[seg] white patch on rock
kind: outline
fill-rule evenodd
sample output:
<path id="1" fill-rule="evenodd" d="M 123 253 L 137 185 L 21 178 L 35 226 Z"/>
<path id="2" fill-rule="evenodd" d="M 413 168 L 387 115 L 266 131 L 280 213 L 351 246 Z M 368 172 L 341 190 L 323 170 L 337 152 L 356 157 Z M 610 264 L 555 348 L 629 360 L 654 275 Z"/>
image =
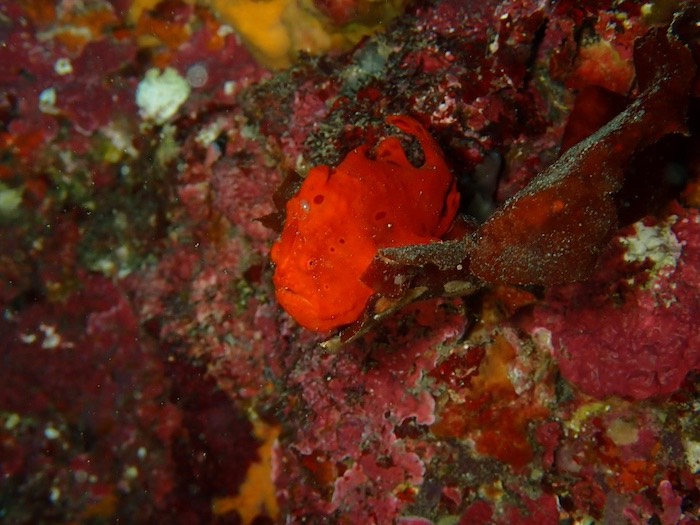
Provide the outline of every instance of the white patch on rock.
<path id="1" fill-rule="evenodd" d="M 136 91 L 136 102 L 139 108 L 139 113 L 142 119 L 153 122 L 158 125 L 162 125 L 175 115 L 180 107 L 188 98 L 191 90 L 190 85 L 174 68 L 168 68 L 161 72 L 157 67 L 148 70 L 145 77 L 139 84 Z"/>
<path id="2" fill-rule="evenodd" d="M 653 262 L 652 274 L 669 273 L 675 268 L 682 251 L 682 246 L 671 229 L 678 216 L 671 216 L 667 222 L 652 226 L 647 226 L 640 222 L 634 223 L 635 234 L 628 237 L 621 238 L 620 243 L 624 245 L 627 250 L 624 257 L 626 262 L 643 262 L 647 260 Z"/>

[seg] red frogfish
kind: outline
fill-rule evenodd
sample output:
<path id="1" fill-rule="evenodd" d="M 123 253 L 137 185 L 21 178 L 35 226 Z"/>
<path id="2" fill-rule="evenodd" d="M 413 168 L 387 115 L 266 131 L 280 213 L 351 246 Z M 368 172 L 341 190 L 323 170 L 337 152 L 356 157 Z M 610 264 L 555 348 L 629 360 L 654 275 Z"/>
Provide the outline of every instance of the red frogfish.
<path id="1" fill-rule="evenodd" d="M 445 161 L 440 147 L 420 123 L 406 116 L 390 116 L 386 121 L 417 139 L 423 151 L 425 161 L 421 166 L 414 166 L 408 159 L 398 137 L 386 137 L 378 143 L 372 156 L 368 143 L 350 152 L 337 167 L 317 166 L 310 170 L 297 194 L 287 202 L 285 223 L 280 238 L 272 247 L 271 258 L 275 266 L 273 281 L 278 302 L 300 325 L 312 331 L 326 332 L 357 321 L 362 315 L 374 290 L 362 281 L 362 276 L 379 249 L 426 243 L 438 240 L 449 230 L 457 213 L 460 199 L 455 180 Z"/>

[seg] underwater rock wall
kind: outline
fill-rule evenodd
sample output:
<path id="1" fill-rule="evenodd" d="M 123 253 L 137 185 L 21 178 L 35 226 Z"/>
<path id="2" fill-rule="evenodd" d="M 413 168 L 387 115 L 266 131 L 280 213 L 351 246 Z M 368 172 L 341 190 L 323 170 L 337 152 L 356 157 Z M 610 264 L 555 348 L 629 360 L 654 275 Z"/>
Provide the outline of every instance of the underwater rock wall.
<path id="1" fill-rule="evenodd" d="M 700 426 L 698 410 L 700 248 L 698 126 L 699 9 L 692 2 L 444 1 L 412 3 L 381 32 L 311 57 L 285 47 L 283 70 L 272 72 L 212 2 L 179 1 L 9 2 L 0 5 L 0 519 L 4 523 L 180 523 L 547 524 L 568 523 L 691 524 L 700 522 Z M 354 149 L 392 135 L 415 167 L 424 162 L 422 148 L 384 122 L 389 115 L 410 115 L 435 138 L 460 194 L 459 220 L 429 249 L 379 250 L 366 281 L 376 292 L 355 324 L 336 333 L 314 333 L 302 328 L 276 303 L 270 250 L 285 222 L 285 206 L 313 166 L 337 167 Z M 326 23 L 376 22 L 370 2 L 315 2 Z M 556 172 L 565 182 L 554 192 L 541 175 Z"/>

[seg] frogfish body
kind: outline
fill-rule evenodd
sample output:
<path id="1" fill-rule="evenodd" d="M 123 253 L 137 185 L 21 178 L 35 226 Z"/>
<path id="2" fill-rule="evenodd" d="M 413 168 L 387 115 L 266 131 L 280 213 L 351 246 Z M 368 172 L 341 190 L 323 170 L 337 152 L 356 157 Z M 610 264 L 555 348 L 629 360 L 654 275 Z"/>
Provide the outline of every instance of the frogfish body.
<path id="1" fill-rule="evenodd" d="M 429 243 L 442 237 L 451 226 L 459 206 L 459 196 L 455 181 L 436 142 L 418 122 L 406 116 L 391 116 L 386 121 L 418 140 L 424 154 L 424 162 L 419 168 L 409 162 L 400 141 L 392 136 L 379 141 L 372 159 L 369 145 L 363 145 L 350 152 L 337 167 L 319 166 L 310 170 L 299 191 L 286 205 L 286 219 L 280 239 L 272 247 L 271 258 L 275 266 L 274 283 L 278 302 L 300 325 L 317 332 L 329 331 L 359 319 L 374 291 L 360 279 L 380 248 Z"/>

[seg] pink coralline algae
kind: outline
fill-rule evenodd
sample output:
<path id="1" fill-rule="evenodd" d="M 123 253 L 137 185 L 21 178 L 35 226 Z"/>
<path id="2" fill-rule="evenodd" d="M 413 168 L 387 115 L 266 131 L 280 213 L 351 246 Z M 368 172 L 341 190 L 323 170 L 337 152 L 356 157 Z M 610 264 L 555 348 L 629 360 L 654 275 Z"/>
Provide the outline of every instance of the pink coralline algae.
<path id="1" fill-rule="evenodd" d="M 224 458 L 243 466 L 255 459 L 257 444 L 247 423 L 224 396 L 190 364 L 167 361 L 149 338 L 139 331 L 138 320 L 127 299 L 109 280 L 99 277 L 85 277 L 82 290 L 71 295 L 62 305 L 35 304 L 16 317 L 8 316 L 0 321 L 0 331 L 3 335 L 0 401 L 0 469 L 3 519 L 10 523 L 29 523 L 45 521 L 122 520 L 151 523 L 167 516 L 208 513 L 209 496 L 235 492 L 245 472 L 241 470 L 219 470 L 217 461 L 209 461 L 206 456 Z M 180 485 L 181 476 L 197 479 L 201 496 L 185 499 L 181 495 L 192 487 Z M 138 504 L 139 511 L 132 510 L 127 502 Z"/>
<path id="2" fill-rule="evenodd" d="M 137 82 L 119 73 L 135 57 L 136 47 L 133 43 L 116 41 L 110 38 L 82 43 L 78 46 L 66 45 L 58 31 L 53 38 L 39 40 L 39 32 L 50 30 L 46 25 L 27 17 L 24 24 L 19 24 L 10 31 L 0 50 L 0 61 L 3 65 L 0 75 L 0 84 L 3 92 L 0 104 L 9 106 L 12 117 L 7 127 L 14 147 L 20 155 L 32 157 L 38 153 L 34 148 L 42 145 L 55 137 L 61 125 L 67 122 L 82 134 L 88 135 L 111 122 L 113 109 L 116 105 L 128 113 L 135 107 L 131 93 Z M 114 18 L 111 8 L 104 5 L 102 13 L 106 18 Z M 13 16 L 21 17 L 27 15 L 18 10 Z M 92 94 L 87 100 L 84 95 L 87 90 Z"/>
<path id="3" fill-rule="evenodd" d="M 247 399 L 259 393 L 265 368 L 276 351 L 282 351 L 284 345 L 278 340 L 280 329 L 275 324 L 277 313 L 265 298 L 268 284 L 262 279 L 264 261 L 275 234 L 256 219 L 273 211 L 271 195 L 279 181 L 278 175 L 270 166 L 271 160 L 259 143 L 242 137 L 242 117 L 226 113 L 206 116 L 201 122 L 191 123 L 194 131 L 183 144 L 183 155 L 189 166 L 179 175 L 175 189 L 181 205 L 178 209 L 178 220 L 188 228 L 182 240 L 173 238 L 159 262 L 132 283 L 142 315 L 162 340 L 169 342 L 175 351 L 186 351 L 189 356 L 207 359 L 210 373 L 223 385 L 231 388 L 229 394 L 238 399 Z"/>
<path id="4" fill-rule="evenodd" d="M 375 334 L 363 343 L 357 343 L 336 354 L 327 354 L 319 347 L 285 359 L 292 365 L 289 380 L 290 390 L 299 392 L 289 403 L 287 418 L 296 418 L 301 423 L 295 438 L 279 451 L 276 460 L 282 507 L 297 520 L 310 519 L 323 515 L 331 517 L 338 523 L 355 523 L 380 524 L 389 523 L 413 502 L 417 491 L 424 479 L 425 465 L 431 458 L 433 445 L 423 439 L 428 426 L 434 422 L 434 398 L 421 386 L 425 372 L 434 366 L 438 347 L 451 341 L 463 332 L 464 322 L 453 304 L 436 301 L 410 307 L 407 318 L 393 322 L 383 335 Z M 408 341 L 403 334 L 409 318 L 419 326 Z"/>
<path id="5" fill-rule="evenodd" d="M 502 514 L 496 516 L 493 508 L 483 500 L 479 500 L 470 506 L 461 517 L 457 525 L 556 525 L 560 524 L 556 498 L 551 495 L 542 495 L 538 499 L 522 498 L 518 505 L 508 506 Z"/>
<path id="6" fill-rule="evenodd" d="M 600 269 L 588 283 L 559 287 L 549 291 L 545 303 L 536 310 L 534 324 L 551 332 L 551 344 L 563 376 L 586 393 L 598 397 L 616 395 L 636 399 L 643 399 L 656 395 L 670 394 L 679 388 L 689 371 L 700 368 L 700 334 L 695 326 L 700 312 L 700 218 L 697 211 L 678 209 L 676 215 L 671 215 L 663 222 L 640 222 L 620 233 L 602 261 Z"/>

